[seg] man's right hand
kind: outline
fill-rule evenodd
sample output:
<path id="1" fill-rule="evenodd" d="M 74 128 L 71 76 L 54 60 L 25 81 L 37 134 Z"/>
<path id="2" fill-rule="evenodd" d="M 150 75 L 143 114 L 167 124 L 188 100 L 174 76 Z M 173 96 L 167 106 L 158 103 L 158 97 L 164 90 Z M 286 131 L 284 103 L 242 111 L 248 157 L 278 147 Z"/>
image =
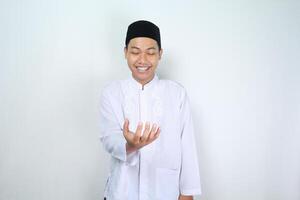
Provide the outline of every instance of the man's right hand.
<path id="1" fill-rule="evenodd" d="M 138 125 L 135 133 L 129 131 L 129 120 L 127 119 L 126 118 L 123 127 L 123 134 L 127 142 L 126 147 L 127 154 L 128 153 L 130 153 L 139 149 L 146 145 L 147 145 L 154 141 L 159 136 L 160 132 L 160 128 L 155 124 L 153 125 L 151 129 L 150 128 L 150 123 L 148 122 L 146 122 L 144 131 L 142 135 L 143 123 L 140 122 Z"/>

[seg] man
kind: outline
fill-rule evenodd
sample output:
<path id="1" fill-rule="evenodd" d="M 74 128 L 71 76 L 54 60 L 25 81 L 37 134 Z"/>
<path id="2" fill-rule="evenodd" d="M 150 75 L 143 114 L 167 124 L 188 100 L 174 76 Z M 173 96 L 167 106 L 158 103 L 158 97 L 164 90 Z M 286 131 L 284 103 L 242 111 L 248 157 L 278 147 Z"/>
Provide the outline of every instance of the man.
<path id="1" fill-rule="evenodd" d="M 156 25 L 148 21 L 140 20 L 129 25 L 127 32 L 124 51 L 127 62 L 133 76 L 127 80 L 115 81 L 104 88 L 101 97 L 100 107 L 101 139 L 105 149 L 111 156 L 111 169 L 106 185 L 104 195 L 107 200 L 192 200 L 193 196 L 201 193 L 199 172 L 192 119 L 187 95 L 185 89 L 178 83 L 167 80 L 160 80 L 155 72 L 162 54 L 160 31 Z"/>

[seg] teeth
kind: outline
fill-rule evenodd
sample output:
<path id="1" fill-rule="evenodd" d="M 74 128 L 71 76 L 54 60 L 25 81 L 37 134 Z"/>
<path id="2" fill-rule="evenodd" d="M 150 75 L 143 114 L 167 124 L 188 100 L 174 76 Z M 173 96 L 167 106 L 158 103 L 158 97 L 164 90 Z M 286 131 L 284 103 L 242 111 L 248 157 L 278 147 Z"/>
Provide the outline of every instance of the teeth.
<path id="1" fill-rule="evenodd" d="M 141 72 L 146 72 L 144 71 L 148 70 L 149 67 L 137 67 L 138 71 Z"/>

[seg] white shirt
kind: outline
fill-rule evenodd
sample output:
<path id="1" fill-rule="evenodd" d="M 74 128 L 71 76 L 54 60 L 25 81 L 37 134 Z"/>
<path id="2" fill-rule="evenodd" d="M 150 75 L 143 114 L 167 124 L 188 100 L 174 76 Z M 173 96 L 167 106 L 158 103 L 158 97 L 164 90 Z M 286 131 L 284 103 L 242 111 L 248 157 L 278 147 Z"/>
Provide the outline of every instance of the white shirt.
<path id="1" fill-rule="evenodd" d="M 111 166 L 109 176 L 105 188 L 104 196 L 109 200 L 178 200 L 179 194 L 188 195 L 197 195 L 201 193 L 199 171 L 192 118 L 191 116 L 188 98 L 185 89 L 179 84 L 169 80 L 160 80 L 156 76 L 148 83 L 144 87 L 133 78 L 113 82 L 105 87 L 102 92 L 100 104 L 100 138 L 106 151 L 111 155 Z M 155 123 L 160 127 L 161 131 L 160 136 L 151 143 L 143 147 L 137 151 L 127 155 L 126 150 L 126 142 L 122 131 L 125 118 L 129 119 L 129 130 L 134 133 L 139 121 L 144 122 L 148 121 L 153 124 Z"/>

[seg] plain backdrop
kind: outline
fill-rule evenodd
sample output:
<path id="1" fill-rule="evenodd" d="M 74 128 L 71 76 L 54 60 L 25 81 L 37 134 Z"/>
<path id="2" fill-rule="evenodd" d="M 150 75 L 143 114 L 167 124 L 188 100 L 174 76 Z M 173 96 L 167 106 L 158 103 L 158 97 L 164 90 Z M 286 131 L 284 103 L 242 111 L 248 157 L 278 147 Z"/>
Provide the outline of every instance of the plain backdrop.
<path id="1" fill-rule="evenodd" d="M 160 78 L 176 80 L 184 85 L 189 94 L 195 126 L 203 195 L 195 199 L 204 200 L 300 200 L 300 194 L 300 55 L 300 0 L 203 1 L 146 1 L 130 0 L 126 1 L 74 0 L 0 0 L 0 200 L 102 200 L 103 191 L 109 166 L 109 156 L 103 149 L 98 137 L 99 133 L 98 105 L 101 89 L 112 80 L 129 78 L 130 74 L 123 53 L 124 42 L 127 26 L 135 20 L 144 19 L 152 21 L 160 27 L 164 53 L 157 72 Z"/>

